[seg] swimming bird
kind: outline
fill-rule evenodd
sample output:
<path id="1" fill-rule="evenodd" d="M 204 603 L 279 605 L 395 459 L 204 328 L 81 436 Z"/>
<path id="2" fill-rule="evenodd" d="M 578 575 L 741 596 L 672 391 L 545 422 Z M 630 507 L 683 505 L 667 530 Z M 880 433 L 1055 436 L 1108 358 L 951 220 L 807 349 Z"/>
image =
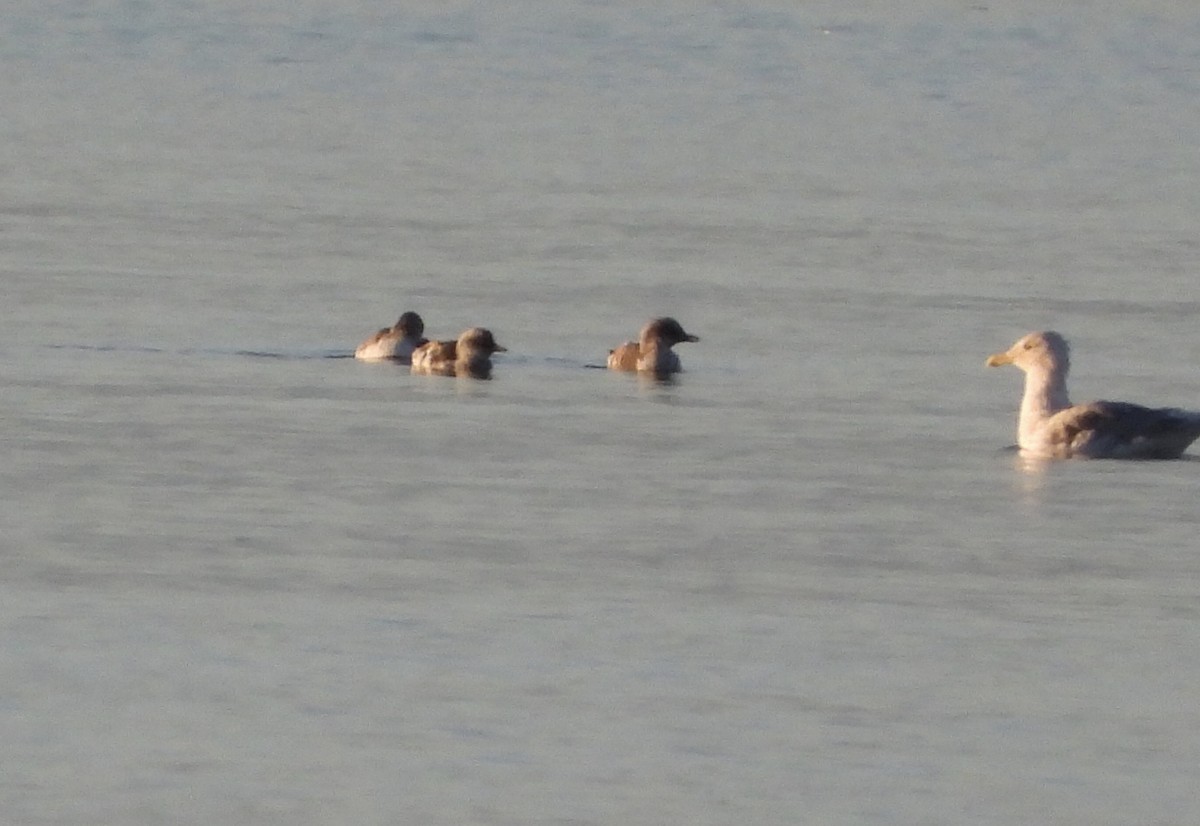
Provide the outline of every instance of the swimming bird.
<path id="1" fill-rule="evenodd" d="M 1014 365 L 1025 372 L 1025 387 L 1019 415 L 1018 443 L 1022 451 L 1049 458 L 1169 459 L 1179 457 L 1186 448 L 1200 436 L 1200 413 L 1172 408 L 1155 409 L 1124 402 L 1098 401 L 1072 406 L 1067 395 L 1066 380 L 1069 368 L 1069 350 L 1066 340 L 1055 331 L 1032 332 L 1021 338 L 1009 350 L 989 356 L 987 366 Z"/>
<path id="2" fill-rule="evenodd" d="M 643 327 L 638 342 L 629 341 L 610 351 L 607 363 L 608 368 L 613 370 L 647 372 L 661 378 L 682 371 L 679 356 L 670 348 L 677 343 L 700 341 L 698 337 L 687 333 L 675 318 L 661 317 L 652 320 Z"/>
<path id="3" fill-rule="evenodd" d="M 424 323 L 417 313 L 409 311 L 403 313 L 393 327 L 382 329 L 361 343 L 355 351 L 355 358 L 368 361 L 393 360 L 406 364 L 410 362 L 413 351 L 428 341 L 423 337 Z"/>
<path id="4" fill-rule="evenodd" d="M 430 341 L 415 350 L 412 355 L 412 372 L 417 374 L 432 375 L 460 376 L 483 379 L 491 378 L 491 355 L 497 352 L 506 352 L 506 348 L 498 344 L 490 330 L 479 327 L 473 327 L 463 332 L 456 341 Z"/>

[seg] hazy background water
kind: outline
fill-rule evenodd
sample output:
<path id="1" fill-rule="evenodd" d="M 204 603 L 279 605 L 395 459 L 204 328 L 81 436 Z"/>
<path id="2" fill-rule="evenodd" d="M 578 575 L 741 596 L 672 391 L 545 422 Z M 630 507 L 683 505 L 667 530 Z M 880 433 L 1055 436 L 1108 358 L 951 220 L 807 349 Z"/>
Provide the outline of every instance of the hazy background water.
<path id="1" fill-rule="evenodd" d="M 1200 12 L 1191 3 L 636 3 L 125 2 L 10 3 L 0 23 L 0 237 L 4 575 L 0 584 L 0 818 L 9 823 L 579 823 L 1179 824 L 1194 820 L 1200 771 L 1197 462 L 1024 464 L 1011 452 L 1020 375 L 983 369 L 983 359 L 1029 329 L 1055 326 L 1075 344 L 1074 394 L 1200 407 L 1197 361 Z M 419 310 L 438 337 L 484 323 L 509 350 L 489 383 L 413 377 L 403 369 L 336 358 L 405 309 Z M 669 387 L 586 368 L 656 313 L 673 313 L 703 341 L 679 348 L 688 373 Z"/>

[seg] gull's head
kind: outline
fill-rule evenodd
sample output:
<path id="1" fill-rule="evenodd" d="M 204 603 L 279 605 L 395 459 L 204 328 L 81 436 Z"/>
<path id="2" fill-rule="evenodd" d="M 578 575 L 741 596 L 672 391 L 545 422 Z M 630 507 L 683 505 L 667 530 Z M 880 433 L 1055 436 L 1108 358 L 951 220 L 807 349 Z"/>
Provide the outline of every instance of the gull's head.
<path id="1" fill-rule="evenodd" d="M 465 331 L 458 339 L 457 346 L 460 353 L 483 353 L 490 354 L 498 352 L 506 352 L 506 348 L 497 343 L 491 331 L 485 328 L 474 327 Z"/>
<path id="2" fill-rule="evenodd" d="M 676 319 L 669 317 L 660 317 L 652 320 L 646 325 L 641 334 L 641 341 L 645 343 L 655 340 L 661 341 L 669 346 L 684 342 L 696 342 L 700 340 L 697 336 L 687 333 Z"/>
<path id="3" fill-rule="evenodd" d="M 993 367 L 1011 364 L 1025 371 L 1036 370 L 1055 371 L 1065 375 L 1069 367 L 1069 350 L 1067 342 L 1059 333 L 1050 331 L 1028 333 L 1006 351 L 991 355 L 986 362 L 986 366 Z"/>
<path id="4" fill-rule="evenodd" d="M 401 315 L 395 325 L 394 329 L 401 333 L 404 337 L 418 338 L 422 336 L 424 329 L 424 324 L 422 319 L 416 312 L 408 311 Z"/>

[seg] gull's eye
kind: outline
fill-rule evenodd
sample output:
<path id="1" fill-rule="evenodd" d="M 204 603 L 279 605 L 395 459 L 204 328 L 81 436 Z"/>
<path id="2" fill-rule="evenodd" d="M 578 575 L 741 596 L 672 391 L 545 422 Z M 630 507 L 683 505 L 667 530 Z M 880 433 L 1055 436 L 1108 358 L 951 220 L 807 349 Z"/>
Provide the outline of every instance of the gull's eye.
<path id="1" fill-rule="evenodd" d="M 1032 349 L 1034 346 L 1033 342 L 1026 341 L 1023 346 L 1023 349 L 1028 350 Z"/>

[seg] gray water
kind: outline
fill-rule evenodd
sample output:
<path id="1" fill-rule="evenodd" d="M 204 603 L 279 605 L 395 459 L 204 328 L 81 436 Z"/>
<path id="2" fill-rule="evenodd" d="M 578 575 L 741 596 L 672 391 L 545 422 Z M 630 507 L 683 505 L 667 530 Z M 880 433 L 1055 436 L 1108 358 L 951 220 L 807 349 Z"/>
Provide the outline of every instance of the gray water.
<path id="1" fill-rule="evenodd" d="M 1073 395 L 1199 407 L 1200 13 L 1191 3 L 851 3 L 411 2 L 85 2 L 9 4 L 0 26 L 0 328 L 4 574 L 0 589 L 0 821 L 15 824 L 1182 824 L 1195 821 L 1200 780 L 1198 462 L 1026 464 L 1012 449 L 1020 376 L 982 363 L 1028 329 L 1057 328 L 1074 343 Z M 413 308 L 439 338 L 481 323 L 507 347 L 490 382 L 424 377 L 344 358 L 365 335 Z M 655 314 L 673 314 L 703 340 L 679 348 L 687 373 L 668 386 L 588 368 Z"/>

